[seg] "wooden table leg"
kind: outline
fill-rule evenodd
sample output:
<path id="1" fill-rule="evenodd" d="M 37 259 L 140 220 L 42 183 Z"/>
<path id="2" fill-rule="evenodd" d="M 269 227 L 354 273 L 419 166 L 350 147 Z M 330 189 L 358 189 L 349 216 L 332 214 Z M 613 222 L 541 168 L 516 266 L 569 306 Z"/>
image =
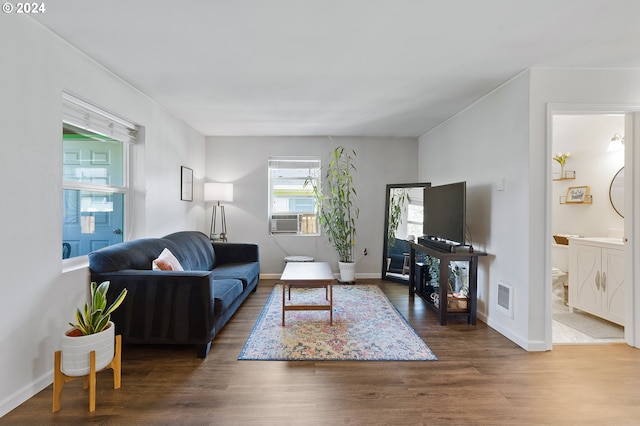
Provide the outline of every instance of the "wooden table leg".
<path id="1" fill-rule="evenodd" d="M 285 291 L 286 284 L 284 281 L 282 284 L 282 325 L 284 328 L 285 324 L 285 297 L 286 289 Z"/>
<path id="2" fill-rule="evenodd" d="M 90 362 L 89 385 L 89 411 L 94 413 L 96 406 L 96 352 L 91 350 L 90 355 Z"/>
<path id="3" fill-rule="evenodd" d="M 415 291 L 415 269 L 416 268 L 412 267 L 409 272 L 409 294 L 410 298 L 414 297 Z M 412 265 L 415 264 L 415 249 L 411 246 L 410 253 L 410 261 Z"/>
<path id="4" fill-rule="evenodd" d="M 52 412 L 56 412 L 60 411 L 60 404 L 62 389 L 64 385 L 65 381 L 65 377 L 61 370 L 61 351 L 56 351 L 54 354 L 54 369 L 53 392 L 53 403 Z"/>
<path id="5" fill-rule="evenodd" d="M 468 275 L 470 305 L 469 322 L 472 325 L 476 325 L 477 313 L 477 273 L 478 259 L 472 257 L 469 261 L 469 277 Z"/>
<path id="6" fill-rule="evenodd" d="M 447 260 L 441 258 L 439 266 L 439 319 L 440 325 L 446 325 L 447 321 L 448 295 L 449 264 Z"/>
<path id="7" fill-rule="evenodd" d="M 333 289 L 331 281 L 328 286 L 329 286 L 329 294 L 330 314 L 330 326 L 334 325 L 333 324 Z"/>

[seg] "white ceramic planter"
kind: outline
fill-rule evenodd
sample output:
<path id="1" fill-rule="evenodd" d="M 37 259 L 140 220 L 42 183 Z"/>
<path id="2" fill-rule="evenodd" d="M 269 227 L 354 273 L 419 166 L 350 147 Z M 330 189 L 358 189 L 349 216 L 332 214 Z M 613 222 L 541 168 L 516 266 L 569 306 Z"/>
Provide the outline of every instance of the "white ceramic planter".
<path id="1" fill-rule="evenodd" d="M 355 276 L 356 262 L 339 262 L 339 267 L 341 279 L 340 281 L 345 282 L 355 282 Z"/>
<path id="2" fill-rule="evenodd" d="M 89 374 L 90 370 L 90 352 L 96 350 L 96 372 L 108 366 L 114 357 L 115 327 L 114 323 L 110 321 L 108 328 L 99 333 L 83 336 L 68 336 L 66 332 L 62 338 L 62 364 L 61 368 L 63 373 L 68 376 L 83 376 Z"/>

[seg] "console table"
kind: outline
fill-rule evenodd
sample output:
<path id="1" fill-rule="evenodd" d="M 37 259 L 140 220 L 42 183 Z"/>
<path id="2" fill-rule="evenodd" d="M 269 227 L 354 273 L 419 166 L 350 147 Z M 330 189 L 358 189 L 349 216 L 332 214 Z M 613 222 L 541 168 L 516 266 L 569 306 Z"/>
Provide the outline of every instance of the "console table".
<path id="1" fill-rule="evenodd" d="M 438 313 L 438 317 L 440 325 L 446 325 L 448 316 L 458 316 L 462 315 L 467 316 L 468 324 L 476 325 L 477 303 L 477 273 L 478 257 L 487 255 L 487 253 L 475 251 L 473 252 L 449 252 L 411 242 L 410 255 L 409 294 L 412 298 L 416 292 L 426 301 L 428 305 Z M 452 312 L 448 312 L 448 285 L 449 273 L 448 264 L 452 261 L 466 261 L 469 265 L 468 278 L 469 298 L 466 310 Z M 416 250 L 440 260 L 439 267 L 439 306 L 436 307 L 429 295 L 424 293 L 422 285 L 417 289 L 415 279 Z"/>

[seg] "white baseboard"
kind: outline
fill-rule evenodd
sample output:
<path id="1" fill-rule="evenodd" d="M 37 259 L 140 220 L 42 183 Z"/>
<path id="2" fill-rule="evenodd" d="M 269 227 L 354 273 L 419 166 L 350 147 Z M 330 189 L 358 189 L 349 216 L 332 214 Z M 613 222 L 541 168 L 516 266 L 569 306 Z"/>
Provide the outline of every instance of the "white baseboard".
<path id="1" fill-rule="evenodd" d="M 0 402 L 0 418 L 20 405 L 53 383 L 53 368 L 50 372 L 30 383 L 17 391 Z"/>
<path id="2" fill-rule="evenodd" d="M 487 319 L 485 315 L 478 314 L 478 318 L 482 317 L 484 322 L 493 329 L 518 345 L 527 351 L 537 352 L 538 351 L 546 351 L 547 349 L 544 341 L 530 341 L 526 340 L 501 326 L 502 325 L 491 319 Z"/>
<path id="3" fill-rule="evenodd" d="M 260 279 L 280 279 L 281 275 L 281 273 L 279 274 L 262 274 L 262 272 L 259 276 Z"/>
<path id="4" fill-rule="evenodd" d="M 381 273 L 356 273 L 356 279 L 381 279 Z M 261 273 L 259 276 L 260 279 L 273 279 L 277 280 L 281 278 L 281 273 Z M 335 277 L 338 278 L 340 274 L 334 274 Z"/>

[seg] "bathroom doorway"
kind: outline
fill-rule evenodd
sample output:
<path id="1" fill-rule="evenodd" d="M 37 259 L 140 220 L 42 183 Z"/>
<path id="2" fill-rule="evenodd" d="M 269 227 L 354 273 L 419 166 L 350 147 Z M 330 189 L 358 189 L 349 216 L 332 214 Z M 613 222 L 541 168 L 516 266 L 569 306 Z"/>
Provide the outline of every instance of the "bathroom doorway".
<path id="1" fill-rule="evenodd" d="M 553 238 L 551 250 L 552 280 L 551 302 L 552 318 L 552 344 L 588 344 L 625 342 L 623 326 L 611 321 L 608 315 L 595 309 L 576 309 L 578 295 L 591 290 L 575 284 L 576 279 L 570 273 L 577 263 L 570 260 L 568 240 L 574 237 L 597 237 L 615 245 L 624 259 L 624 219 L 612 198 L 612 192 L 619 190 L 620 182 L 616 180 L 625 164 L 625 152 L 623 143 L 616 148 L 612 142 L 622 142 L 625 132 L 625 115 L 621 113 L 614 114 L 592 113 L 559 113 L 552 116 L 552 176 L 550 208 Z M 601 293 L 596 294 L 593 288 L 593 293 L 587 297 L 602 298 Z M 624 303 L 620 309 L 624 318 Z M 572 280 L 575 287 L 568 286 Z"/>

